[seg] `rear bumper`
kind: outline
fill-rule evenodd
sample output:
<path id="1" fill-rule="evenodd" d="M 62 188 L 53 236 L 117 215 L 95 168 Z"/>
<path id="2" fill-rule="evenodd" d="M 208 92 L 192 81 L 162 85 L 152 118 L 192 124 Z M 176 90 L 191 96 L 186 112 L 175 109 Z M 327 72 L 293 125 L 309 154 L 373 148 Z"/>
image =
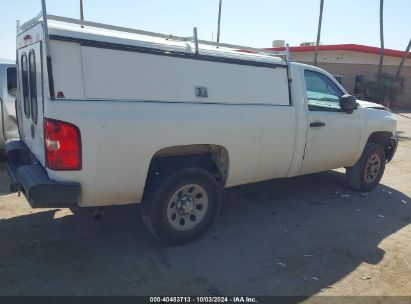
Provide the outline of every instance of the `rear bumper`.
<path id="1" fill-rule="evenodd" d="M 10 188 L 12 192 L 22 191 L 33 208 L 65 208 L 77 206 L 79 201 L 80 189 L 80 184 L 75 182 L 57 182 L 49 179 L 46 171 L 40 163 L 21 140 L 6 143 L 5 152 L 8 165 L 8 172 L 12 180 Z"/>
<path id="2" fill-rule="evenodd" d="M 390 139 L 390 143 L 388 147 L 385 152 L 386 152 L 386 161 L 389 162 L 391 161 L 394 156 L 395 153 L 397 149 L 398 143 L 398 138 L 394 137 L 393 137 L 391 138 Z"/>

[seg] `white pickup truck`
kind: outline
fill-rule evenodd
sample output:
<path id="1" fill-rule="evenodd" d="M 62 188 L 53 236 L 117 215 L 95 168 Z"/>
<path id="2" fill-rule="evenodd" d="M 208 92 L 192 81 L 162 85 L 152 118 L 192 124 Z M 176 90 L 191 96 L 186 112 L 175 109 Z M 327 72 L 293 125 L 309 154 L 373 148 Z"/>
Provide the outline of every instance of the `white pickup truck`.
<path id="1" fill-rule="evenodd" d="M 47 15 L 43 8 L 43 14 L 20 27 L 17 35 L 19 90 L 17 105 L 20 140 L 7 143 L 6 152 L 13 190 L 23 192 L 32 207 L 81 207 L 119 205 L 142 202 L 142 217 L 156 238 L 171 244 L 185 243 L 199 237 L 211 223 L 217 212 L 223 188 L 277 178 L 290 177 L 343 167 L 347 169 L 348 186 L 361 191 L 370 191 L 380 182 L 386 164 L 393 156 L 397 146 L 395 116 L 380 105 L 355 100 L 328 72 L 312 66 L 296 63 L 266 51 L 213 43 L 197 39 L 196 29 L 192 38 L 177 37 Z"/>
<path id="2" fill-rule="evenodd" d="M 15 103 L 17 91 L 17 87 L 16 66 L 12 61 L 0 59 L 0 150 L 4 149 L 5 142 L 7 139 L 18 138 L 15 109 Z"/>

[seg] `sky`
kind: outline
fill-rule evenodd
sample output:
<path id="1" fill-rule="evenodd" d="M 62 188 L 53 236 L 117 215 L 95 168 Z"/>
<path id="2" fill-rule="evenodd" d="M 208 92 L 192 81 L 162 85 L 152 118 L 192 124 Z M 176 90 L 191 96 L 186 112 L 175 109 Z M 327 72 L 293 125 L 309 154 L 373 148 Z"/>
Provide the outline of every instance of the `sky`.
<path id="1" fill-rule="evenodd" d="M 292 47 L 303 42 L 316 40 L 320 0 L 222 0 L 221 42 L 256 47 L 271 47 L 272 41 L 276 39 L 286 40 Z M 197 26 L 199 39 L 216 40 L 218 5 L 218 0 L 83 0 L 85 20 L 181 36 L 192 36 L 192 27 Z M 379 46 L 379 0 L 325 0 L 324 8 L 321 40 L 322 44 L 339 44 L 350 43 Z M 24 22 L 36 16 L 41 11 L 41 0 L 0 0 L 0 58 L 15 59 L 15 42 L 16 20 Z M 411 0 L 386 0 L 384 8 L 384 31 L 386 48 L 405 50 L 411 35 Z M 48 13 L 68 17 L 79 18 L 79 0 L 46 0 Z"/>

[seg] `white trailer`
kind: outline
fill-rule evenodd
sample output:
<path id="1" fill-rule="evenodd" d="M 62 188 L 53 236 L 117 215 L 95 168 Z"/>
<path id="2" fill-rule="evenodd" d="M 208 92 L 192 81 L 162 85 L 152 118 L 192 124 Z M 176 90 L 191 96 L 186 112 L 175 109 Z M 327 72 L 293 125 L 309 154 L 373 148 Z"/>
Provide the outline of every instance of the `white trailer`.
<path id="1" fill-rule="evenodd" d="M 383 173 L 385 164 L 394 154 L 397 143 L 395 137 L 396 122 L 394 116 L 379 105 L 355 101 L 331 75 L 319 68 L 290 62 L 289 58 L 274 55 L 268 51 L 220 44 L 198 40 L 195 30 L 193 37 L 184 38 L 48 15 L 44 13 L 20 27 L 17 39 L 20 95 L 17 104 L 21 140 L 7 144 L 7 155 L 13 190 L 24 192 L 32 207 L 81 207 L 117 205 L 143 202 L 143 218 L 156 236 L 169 243 L 187 242 L 201 235 L 210 224 L 217 211 L 222 188 L 277 178 L 289 177 L 343 167 L 347 167 L 348 185 L 367 192 L 377 185 Z"/>
<path id="2" fill-rule="evenodd" d="M 16 66 L 14 62 L 7 60 L 0 59 L 0 150 L 3 150 L 4 148 L 5 141 L 9 139 L 14 139 L 18 138 L 15 108 L 15 102 L 17 94 L 17 85 Z"/>

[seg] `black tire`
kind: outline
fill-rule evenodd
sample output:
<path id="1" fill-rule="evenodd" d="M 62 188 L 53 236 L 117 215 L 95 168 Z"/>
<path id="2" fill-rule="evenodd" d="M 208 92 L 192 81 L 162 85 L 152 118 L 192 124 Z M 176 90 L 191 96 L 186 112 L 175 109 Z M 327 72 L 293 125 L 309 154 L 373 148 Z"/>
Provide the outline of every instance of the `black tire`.
<path id="1" fill-rule="evenodd" d="M 173 174 L 169 174 L 159 180 L 151 179 L 145 193 L 142 204 L 142 218 L 148 228 L 155 237 L 169 245 L 177 245 L 190 242 L 198 238 L 208 229 L 218 212 L 221 200 L 221 188 L 214 177 L 208 171 L 198 168 L 187 168 Z M 177 207 L 182 196 L 180 189 L 192 184 L 197 185 L 206 193 L 207 202 L 207 206 L 202 214 L 202 218 L 196 223 L 190 223 L 186 225 L 195 225 L 193 228 L 185 231 L 176 230 L 173 226 L 179 226 L 169 218 L 167 212 L 173 212 L 172 203 L 173 199 L 178 195 L 177 201 L 174 205 L 178 217 L 192 216 L 190 213 L 184 214 L 179 212 Z M 195 210 L 197 204 L 193 198 L 191 208 L 193 213 L 198 211 Z M 184 193 L 183 197 L 189 195 Z"/>
<path id="2" fill-rule="evenodd" d="M 361 191 L 366 192 L 373 190 L 377 186 L 381 179 L 383 175 L 385 169 L 386 159 L 386 155 L 384 149 L 379 143 L 368 142 L 365 147 L 361 157 L 354 166 L 346 168 L 346 173 L 347 183 L 350 188 Z M 374 168 L 376 167 L 370 169 L 371 163 L 376 162 L 377 159 L 379 159 L 379 167 L 378 172 L 373 172 L 378 169 Z"/>

